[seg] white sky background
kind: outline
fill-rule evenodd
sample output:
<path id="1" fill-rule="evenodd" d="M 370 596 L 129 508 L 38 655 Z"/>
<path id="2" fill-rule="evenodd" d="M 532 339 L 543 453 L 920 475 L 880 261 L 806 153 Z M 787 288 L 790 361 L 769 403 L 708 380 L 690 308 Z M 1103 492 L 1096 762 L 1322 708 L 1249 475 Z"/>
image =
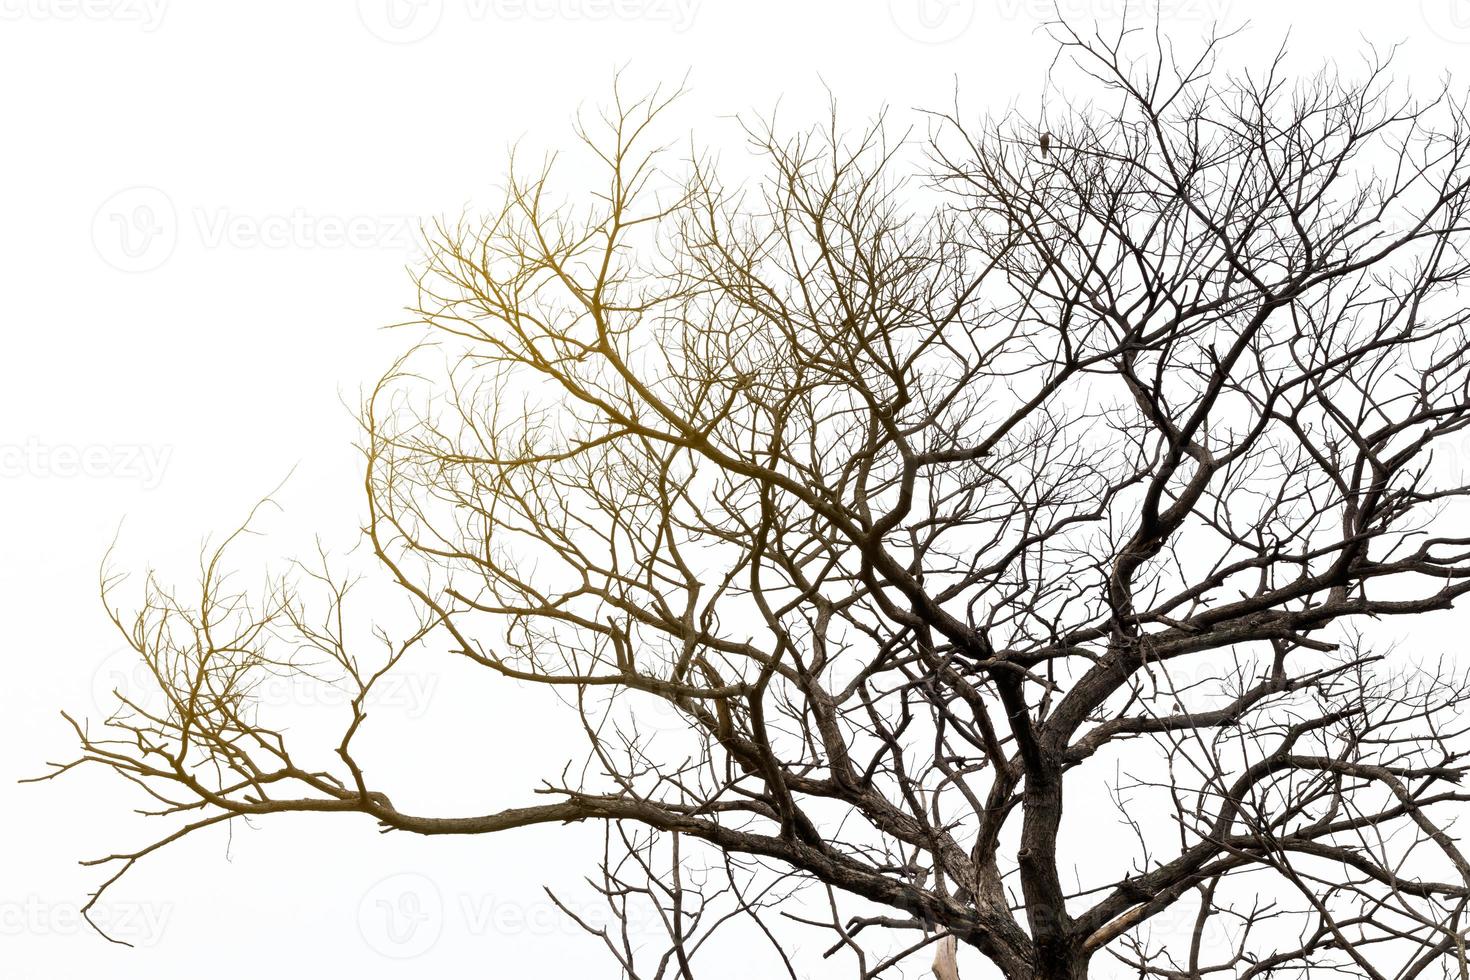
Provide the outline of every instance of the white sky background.
<path id="1" fill-rule="evenodd" d="M 205 0 L 0 0 L 0 125 L 5 147 L 0 199 L 0 280 L 5 338 L 0 363 L 0 646 L 5 658 L 0 694 L 0 979 L 362 976 L 537 977 L 611 976 L 610 962 L 550 909 L 539 884 L 574 881 L 585 865 L 558 827 L 478 839 L 381 837 L 364 817 L 283 817 L 235 835 L 202 834 L 145 862 L 120 884 L 101 913 L 140 948 L 113 947 L 82 925 L 75 911 L 101 875 L 74 862 L 138 844 L 157 829 L 126 818 L 138 796 L 100 773 L 33 787 L 15 783 L 76 750 L 58 708 L 92 715 L 123 661 L 95 593 L 98 562 L 124 516 L 117 560 L 124 569 L 152 563 L 186 583 L 203 536 L 226 529 L 294 468 L 268 548 L 285 550 L 319 529 L 329 542 L 349 543 L 360 515 L 351 403 L 409 337 L 381 330 L 414 295 L 406 274 L 415 220 L 490 200 L 512 141 L 535 151 L 569 144 L 571 113 L 604 97 L 620 64 L 633 90 L 690 73 L 692 92 L 668 134 L 729 141 L 729 113 L 775 105 L 793 122 L 822 107 L 825 82 L 855 123 L 880 106 L 943 105 L 955 83 L 974 110 L 1038 97 L 1050 51 L 1036 29 L 1049 7 L 1038 0 L 379 0 L 212 2 Z M 579 738 L 545 735 L 546 698 L 502 685 L 473 692 L 429 672 L 383 707 L 383 721 L 412 741 L 391 747 L 406 770 L 454 789 L 468 811 L 530 803 L 539 772 L 555 771 Z M 1193 41 L 1211 17 L 1252 26 L 1231 59 L 1267 58 L 1291 25 L 1298 64 L 1354 57 L 1365 41 L 1408 43 L 1398 71 L 1427 88 L 1470 58 L 1470 0 L 1311 3 L 1250 0 L 1164 0 L 1166 31 Z M 440 914 L 408 946 L 396 945 L 371 924 L 379 898 L 398 899 L 404 883 Z M 1070 0 L 1063 9 L 1111 20 L 1126 0 Z M 436 743 L 476 763 L 437 769 Z"/>

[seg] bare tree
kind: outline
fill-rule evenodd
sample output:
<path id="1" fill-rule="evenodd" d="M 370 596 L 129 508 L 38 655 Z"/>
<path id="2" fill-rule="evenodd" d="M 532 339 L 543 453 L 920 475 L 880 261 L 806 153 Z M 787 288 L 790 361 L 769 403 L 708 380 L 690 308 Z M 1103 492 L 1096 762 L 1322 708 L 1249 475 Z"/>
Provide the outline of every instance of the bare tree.
<path id="1" fill-rule="evenodd" d="M 217 552 L 192 603 L 150 578 L 140 611 L 113 618 L 158 682 L 158 702 L 128 696 L 100 729 L 77 724 L 84 762 L 116 770 L 185 822 L 149 846 L 103 859 L 119 874 L 155 849 L 209 824 L 286 812 L 355 813 L 407 834 L 489 834 L 542 823 L 602 822 L 610 850 L 594 886 L 625 924 L 640 904 L 663 945 L 586 920 L 627 977 L 697 977 L 708 930 L 729 923 L 764 937 L 772 976 L 801 975 L 785 935 L 810 927 L 864 979 L 915 970 L 1057 980 L 1116 974 L 1170 978 L 1308 976 L 1315 968 L 1371 978 L 1465 975 L 1470 866 L 1452 834 L 1466 762 L 1462 672 L 1401 626 L 1470 592 L 1470 537 L 1460 532 L 1467 481 L 1443 450 L 1470 422 L 1466 313 L 1470 132 L 1460 100 L 1399 95 L 1383 56 L 1302 78 L 1279 56 L 1259 72 L 1226 71 L 1219 37 L 1188 58 L 1154 35 L 1085 36 L 1059 24 L 1056 76 L 1069 98 L 1044 119 L 927 113 L 922 134 L 896 134 L 884 118 L 851 134 L 836 121 L 790 134 L 765 121 L 745 125 L 760 173 L 727 185 L 712 158 L 649 145 L 670 94 L 614 103 L 578 133 L 606 174 L 603 185 L 564 197 L 552 166 L 512 174 L 502 209 L 433 227 L 415 315 L 438 339 L 407 354 L 364 399 L 365 532 L 377 565 L 417 610 L 417 626 L 371 653 L 346 635 L 348 584 L 317 562 L 256 600 L 227 588 Z M 353 752 L 373 687 L 425 643 L 439 643 L 510 682 L 556 686 L 591 745 L 583 775 L 551 777 L 540 803 L 494 813 L 435 815 L 398 808 Z M 331 765 L 298 763 L 284 729 L 252 709 L 251 688 L 270 673 L 329 668 L 356 694 Z"/>

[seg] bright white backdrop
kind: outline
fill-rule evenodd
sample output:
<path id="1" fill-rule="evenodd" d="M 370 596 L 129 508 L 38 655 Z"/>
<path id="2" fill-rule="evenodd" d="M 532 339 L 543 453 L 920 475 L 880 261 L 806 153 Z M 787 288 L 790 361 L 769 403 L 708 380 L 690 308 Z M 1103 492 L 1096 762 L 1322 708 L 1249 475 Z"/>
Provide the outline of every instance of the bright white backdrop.
<path id="1" fill-rule="evenodd" d="M 587 839 L 552 829 L 482 840 L 380 838 L 366 820 L 282 819 L 233 836 L 201 835 L 139 867 L 99 911 L 136 949 L 111 946 L 81 924 L 76 911 L 99 876 L 75 861 L 141 842 L 147 829 L 125 818 L 134 795 L 95 775 L 35 787 L 15 784 L 74 749 L 57 709 L 96 714 L 95 698 L 127 675 L 94 590 L 99 559 L 122 521 L 118 560 L 124 568 L 154 563 L 185 578 L 204 534 L 225 529 L 294 468 L 281 498 L 288 510 L 267 522 L 283 548 L 313 531 L 349 541 L 358 517 L 351 403 L 406 338 L 381 330 L 413 296 L 406 275 L 416 220 L 488 200 L 512 141 L 537 149 L 567 143 L 572 111 L 604 96 L 619 65 L 635 87 L 692 74 L 679 125 L 718 140 L 728 113 L 782 103 L 787 120 L 820 106 L 827 85 L 857 120 L 879 107 L 944 104 L 956 82 L 971 107 L 998 109 L 1040 93 L 1048 52 L 1036 29 L 1050 7 L 1039 0 L 458 0 L 212 3 L 207 0 L 0 0 L 0 131 L 5 136 L 0 205 L 0 373 L 0 651 L 0 814 L 0 978 L 235 978 L 329 976 L 564 977 L 610 975 L 594 947 L 556 917 L 539 884 L 578 877 Z M 1235 52 L 1269 54 L 1290 27 L 1293 53 L 1311 61 L 1352 57 L 1365 43 L 1409 42 L 1401 67 L 1428 87 L 1470 57 L 1470 0 L 1311 3 L 1250 0 L 1150 0 L 1163 3 L 1167 30 L 1193 40 L 1213 17 L 1252 27 Z M 380 710 L 427 720 L 398 752 L 409 769 L 445 738 L 476 763 L 425 777 L 451 784 L 468 809 L 528 802 L 537 772 L 560 763 L 574 744 L 544 734 L 540 700 L 511 688 L 469 689 L 431 671 L 410 680 Z M 1113 21 L 1127 0 L 1064 0 L 1065 11 Z M 418 914 L 412 938 L 384 933 L 383 910 Z M 511 744 L 513 755 L 477 747 Z"/>

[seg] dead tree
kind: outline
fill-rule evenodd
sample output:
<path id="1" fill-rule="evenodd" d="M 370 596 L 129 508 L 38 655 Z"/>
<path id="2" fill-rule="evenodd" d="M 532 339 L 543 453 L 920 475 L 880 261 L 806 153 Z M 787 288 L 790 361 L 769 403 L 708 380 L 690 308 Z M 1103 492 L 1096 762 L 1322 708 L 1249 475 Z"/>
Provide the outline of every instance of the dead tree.
<path id="1" fill-rule="evenodd" d="M 417 609 L 417 626 L 373 653 L 345 635 L 346 584 L 316 567 L 258 600 L 230 592 L 212 560 L 196 603 L 151 580 L 140 611 L 113 616 L 158 683 L 157 701 L 128 697 L 101 728 L 77 724 L 82 756 L 139 784 L 179 825 L 152 845 L 104 859 L 120 874 L 153 849 L 210 824 L 287 812 L 365 815 L 389 830 L 426 835 L 489 834 L 540 823 L 601 822 L 612 845 L 597 890 L 615 904 L 649 901 L 668 943 L 652 960 L 598 925 L 624 976 L 696 977 L 707 928 L 744 922 L 775 956 L 767 976 L 793 975 L 786 929 L 827 930 L 831 957 L 869 979 L 912 969 L 976 975 L 1062 980 L 1116 974 L 1182 979 L 1308 976 L 1314 968 L 1376 978 L 1465 975 L 1470 866 L 1452 834 L 1465 762 L 1463 678 L 1439 632 L 1410 629 L 1470 591 L 1465 478 L 1453 451 L 1470 418 L 1466 309 L 1470 131 L 1459 99 L 1402 95 L 1383 57 L 1302 77 L 1280 56 L 1259 71 L 1226 71 L 1218 39 L 1186 59 L 1152 36 L 1085 37 L 1059 26 L 1056 73 L 1069 98 L 1044 121 L 938 112 L 901 137 L 884 118 L 858 130 L 745 125 L 760 173 L 728 184 L 710 156 L 649 147 L 670 97 L 620 98 L 578 134 L 606 174 L 600 186 L 568 194 L 551 166 L 513 174 L 502 208 L 485 218 L 434 225 L 415 310 L 436 341 L 414 349 L 364 398 L 365 527 L 377 570 Z M 590 743 L 589 766 L 540 789 L 546 800 L 495 813 L 415 813 L 369 779 L 354 747 L 374 684 L 434 643 L 515 684 L 557 686 Z M 252 710 L 251 688 L 264 674 L 334 666 L 356 692 L 330 768 L 298 762 L 285 730 Z M 302 581 L 326 590 L 323 616 Z"/>

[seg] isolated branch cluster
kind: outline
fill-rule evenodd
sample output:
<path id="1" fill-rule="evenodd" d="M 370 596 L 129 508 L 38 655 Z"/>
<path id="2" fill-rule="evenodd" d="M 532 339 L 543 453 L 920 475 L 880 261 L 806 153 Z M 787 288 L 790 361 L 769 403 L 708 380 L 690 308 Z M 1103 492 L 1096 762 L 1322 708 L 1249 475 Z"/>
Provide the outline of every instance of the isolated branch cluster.
<path id="1" fill-rule="evenodd" d="M 1217 41 L 1190 58 L 1141 36 L 1089 37 L 1056 28 L 1066 108 L 970 122 L 960 110 L 928 114 L 908 133 L 883 117 L 863 129 L 745 124 L 756 174 L 728 182 L 712 156 L 656 145 L 672 96 L 622 97 L 577 132 L 603 176 L 588 192 L 562 187 L 555 161 L 527 172 L 516 162 L 499 211 L 432 227 L 415 314 L 430 330 L 363 402 L 365 533 L 377 566 L 416 611 L 407 635 L 348 638 L 347 585 L 317 560 L 259 600 L 233 594 L 212 563 L 193 603 L 153 583 L 142 611 L 116 622 L 158 681 L 158 702 L 125 702 L 102 726 L 77 725 L 85 763 L 115 769 L 188 824 L 146 849 L 106 859 L 120 872 L 157 846 L 219 821 L 296 811 L 364 813 L 391 831 L 480 835 L 543 822 L 602 822 L 609 850 L 592 883 L 621 921 L 660 922 L 651 935 L 584 922 L 628 977 L 696 977 L 714 928 L 748 929 L 770 956 L 766 975 L 803 975 L 797 949 L 874 977 L 987 970 L 1008 978 L 1305 976 L 1324 968 L 1372 978 L 1464 975 L 1470 868 L 1452 833 L 1466 761 L 1463 673 L 1407 627 L 1470 592 L 1461 447 L 1470 412 L 1466 305 L 1470 135 L 1461 101 L 1402 97 L 1382 58 L 1299 78 L 1279 59 L 1251 74 L 1222 68 Z M 353 746 L 374 684 L 433 643 L 515 683 L 555 686 L 588 741 L 587 765 L 548 777 L 542 802 L 486 815 L 409 813 L 369 780 Z M 331 765 L 297 763 L 284 728 L 252 710 L 251 685 L 273 672 L 330 669 L 353 690 Z"/>

